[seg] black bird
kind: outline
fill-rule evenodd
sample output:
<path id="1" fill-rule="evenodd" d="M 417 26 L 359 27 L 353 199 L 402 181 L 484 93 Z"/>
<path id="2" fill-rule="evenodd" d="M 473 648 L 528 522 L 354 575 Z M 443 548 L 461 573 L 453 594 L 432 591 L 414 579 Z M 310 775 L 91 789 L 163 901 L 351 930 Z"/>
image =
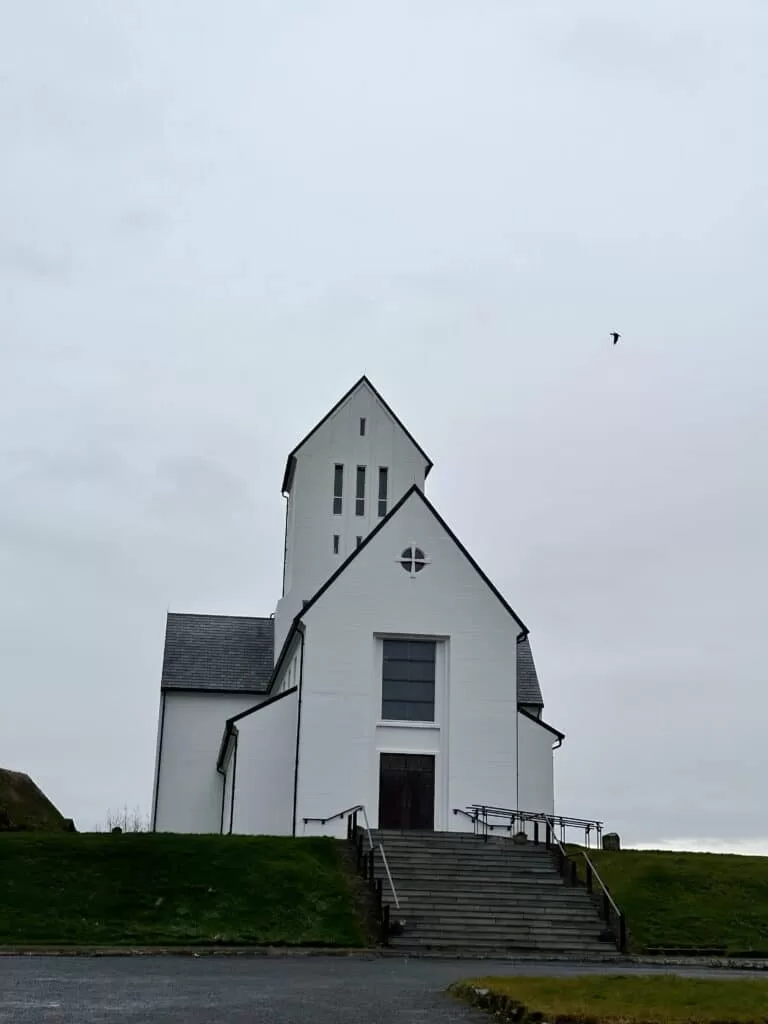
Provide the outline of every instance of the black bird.
<path id="1" fill-rule="evenodd" d="M 611 336 L 613 340 L 613 343 L 615 346 L 621 336 L 620 333 L 616 332 L 611 332 Z"/>

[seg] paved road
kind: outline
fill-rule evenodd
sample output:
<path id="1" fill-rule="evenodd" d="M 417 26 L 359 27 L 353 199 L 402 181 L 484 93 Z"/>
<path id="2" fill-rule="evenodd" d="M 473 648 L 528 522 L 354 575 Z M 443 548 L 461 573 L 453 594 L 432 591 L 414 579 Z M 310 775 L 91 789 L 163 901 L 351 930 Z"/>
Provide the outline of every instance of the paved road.
<path id="1" fill-rule="evenodd" d="M 448 984 L 462 977 L 484 974 L 569 974 L 627 972 L 627 966 L 455 961 L 316 957 L 275 959 L 227 957 L 60 958 L 52 957 L 18 958 L 0 957 L 0 1022 L 18 1024 L 190 1024 L 370 1024 L 468 1024 L 488 1021 L 488 1017 L 452 1001 L 444 992 Z M 678 973 L 707 974 L 703 969 Z M 733 977 L 735 972 L 727 971 L 717 976 Z"/>

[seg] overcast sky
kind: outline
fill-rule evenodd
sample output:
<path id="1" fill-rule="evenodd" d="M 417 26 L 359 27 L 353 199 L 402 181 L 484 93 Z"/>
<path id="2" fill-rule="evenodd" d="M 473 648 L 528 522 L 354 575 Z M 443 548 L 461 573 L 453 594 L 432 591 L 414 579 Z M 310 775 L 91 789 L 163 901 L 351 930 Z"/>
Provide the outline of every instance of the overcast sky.
<path id="1" fill-rule="evenodd" d="M 768 239 L 768 8 L 763 0 L 535 0 L 335 2 L 29 0 L 6 5 L 0 37 L 0 765 L 30 773 L 60 808 L 87 829 L 121 804 L 150 808 L 165 610 L 270 614 L 280 588 L 283 512 L 280 485 L 286 452 L 365 371 L 435 461 L 428 494 L 529 626 L 549 720 L 568 735 L 557 759 L 557 811 L 603 819 L 629 842 L 719 844 L 719 848 L 768 849 L 767 769 L 768 459 L 766 243 Z"/>

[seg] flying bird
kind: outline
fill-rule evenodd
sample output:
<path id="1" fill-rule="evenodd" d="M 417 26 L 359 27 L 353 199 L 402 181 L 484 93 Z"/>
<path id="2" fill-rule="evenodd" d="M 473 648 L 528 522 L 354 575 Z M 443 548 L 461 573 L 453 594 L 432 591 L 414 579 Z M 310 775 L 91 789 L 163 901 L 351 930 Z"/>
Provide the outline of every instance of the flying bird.
<path id="1" fill-rule="evenodd" d="M 610 336 L 611 336 L 613 340 L 613 343 L 615 346 L 621 336 L 620 333 L 616 332 L 611 332 Z"/>

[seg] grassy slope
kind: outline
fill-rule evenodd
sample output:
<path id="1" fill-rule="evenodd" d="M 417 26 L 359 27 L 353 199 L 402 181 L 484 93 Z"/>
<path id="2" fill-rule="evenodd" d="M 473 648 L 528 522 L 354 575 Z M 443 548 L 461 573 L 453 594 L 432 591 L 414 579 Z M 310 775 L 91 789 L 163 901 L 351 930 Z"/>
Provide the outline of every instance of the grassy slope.
<path id="1" fill-rule="evenodd" d="M 730 954 L 754 951 L 768 953 L 768 858 L 713 854 L 623 850 L 619 852 L 590 851 L 590 857 L 618 904 L 627 916 L 633 950 L 655 947 L 723 947 Z"/>
<path id="2" fill-rule="evenodd" d="M 0 808 L 6 811 L 14 824 L 28 829 L 61 831 L 64 819 L 56 808 L 26 774 L 0 768 Z"/>
<path id="3" fill-rule="evenodd" d="M 362 945 L 366 938 L 337 842 L 324 839 L 134 834 L 15 834 L 0 835 L 0 944 L 28 943 L 137 944 L 249 944 Z"/>
<path id="4" fill-rule="evenodd" d="M 529 1013 L 539 1011 L 545 1020 L 597 1021 L 601 1024 L 639 1024 L 650 1021 L 666 1024 L 713 1024 L 717 1022 L 763 1022 L 768 1006 L 768 980 L 736 979 L 691 979 L 665 975 L 648 976 L 597 976 L 569 978 L 484 978 L 469 984 L 504 995 L 523 1004 Z M 465 986 L 456 986 L 457 995 L 465 994 Z"/>

